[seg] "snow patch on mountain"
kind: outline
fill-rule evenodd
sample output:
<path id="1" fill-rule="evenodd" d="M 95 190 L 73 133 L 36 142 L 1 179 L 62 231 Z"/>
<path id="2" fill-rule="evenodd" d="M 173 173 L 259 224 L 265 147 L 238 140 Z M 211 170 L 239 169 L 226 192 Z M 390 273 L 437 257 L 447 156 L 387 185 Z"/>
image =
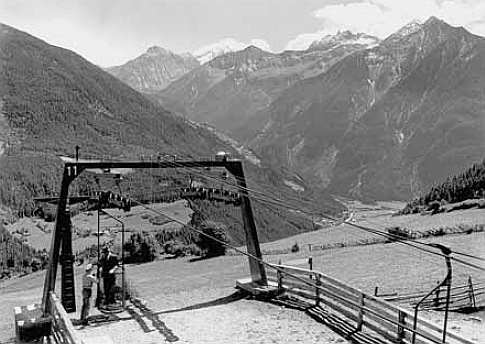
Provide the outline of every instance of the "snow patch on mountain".
<path id="1" fill-rule="evenodd" d="M 230 52 L 239 51 L 244 49 L 250 46 L 255 46 L 263 50 L 269 51 L 271 50 L 269 44 L 265 40 L 261 39 L 253 39 L 248 43 L 244 43 L 236 40 L 232 38 L 227 38 L 217 42 L 203 47 L 196 50 L 191 53 L 201 64 L 203 64 L 217 57 Z"/>
<path id="2" fill-rule="evenodd" d="M 379 38 L 362 33 L 357 33 L 355 34 L 348 30 L 343 31 L 339 31 L 336 35 L 325 35 L 322 39 L 314 41 L 310 44 L 309 49 L 322 49 L 320 48 L 328 49 L 344 45 L 362 45 L 370 48 L 379 44 L 380 42 Z"/>
<path id="3" fill-rule="evenodd" d="M 396 32 L 389 37 L 397 38 L 404 37 L 412 34 L 416 32 L 421 28 L 423 24 L 421 21 L 417 20 L 413 20 L 413 21 L 404 26 Z"/>

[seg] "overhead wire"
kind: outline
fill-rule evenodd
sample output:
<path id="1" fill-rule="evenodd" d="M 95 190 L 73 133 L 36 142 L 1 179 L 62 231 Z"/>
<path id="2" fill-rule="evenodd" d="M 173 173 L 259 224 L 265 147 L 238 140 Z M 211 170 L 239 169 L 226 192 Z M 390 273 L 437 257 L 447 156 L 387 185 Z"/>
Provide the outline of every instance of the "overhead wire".
<path id="1" fill-rule="evenodd" d="M 275 197 L 267 197 L 268 192 L 264 193 L 265 196 L 255 196 L 254 193 L 263 193 L 257 190 L 236 186 L 239 189 L 244 189 L 245 191 L 253 193 L 252 198 L 263 202 L 271 203 L 276 206 L 282 206 L 286 208 L 309 214 L 318 214 L 325 218 L 333 221 L 337 221 L 339 220 L 319 212 L 309 210 L 304 208 L 298 207 L 284 200 L 279 199 Z M 416 245 L 430 246 L 429 244 L 418 242 L 420 241 L 412 241 L 418 245 L 412 244 L 406 240 L 402 240 L 399 236 L 355 224 L 356 223 L 345 222 L 346 224 L 358 229 L 362 230 L 391 239 L 402 244 L 404 244 L 430 254 L 438 256 L 445 257 L 444 254 L 419 247 Z M 450 257 L 454 260 L 462 264 L 485 271 L 485 268 L 476 265 L 454 257 Z M 188 169 L 199 168 L 203 166 L 194 163 L 194 167 L 186 167 L 175 160 L 172 163 L 176 166 L 187 170 Z M 212 176 L 208 176 L 202 173 L 203 176 L 218 181 L 227 185 L 228 183 L 226 180 Z M 201 174 L 195 170 L 195 174 Z M 229 184 L 233 186 L 235 185 Z"/>
<path id="2" fill-rule="evenodd" d="M 144 204 L 133 199 L 130 200 L 134 203 L 137 203 L 144 208 L 151 211 L 164 216 L 176 222 L 185 226 L 191 230 L 212 240 L 230 248 L 239 253 L 253 259 L 257 261 L 261 264 L 276 270 L 301 282 L 317 289 L 322 289 L 322 287 L 318 284 L 286 271 L 278 265 L 271 264 L 258 257 L 254 256 L 254 255 L 239 249 L 237 247 L 217 238 L 198 229 L 158 210 L 152 208 Z"/>
<path id="3" fill-rule="evenodd" d="M 414 248 L 422 251 L 428 254 L 443 257 L 447 256 L 444 254 L 420 247 L 418 245 L 426 246 L 430 247 L 430 244 L 424 243 L 417 241 L 412 241 L 412 243 L 406 240 L 403 240 L 397 235 L 366 227 L 349 222 L 344 223 L 355 228 L 378 235 L 383 236 L 394 241 Z M 252 198 L 274 204 L 275 205 L 281 205 L 291 209 L 309 213 L 307 209 L 298 208 L 293 205 L 289 204 L 285 201 L 280 199 L 273 199 L 266 197 L 256 196 L 252 195 Z M 478 269 L 485 272 L 485 268 L 465 261 L 454 257 L 449 257 L 453 260 L 461 264 L 469 267 Z M 335 221 L 340 220 L 318 212 L 321 216 L 330 220 Z M 255 191 L 248 188 L 244 188 L 248 191 L 254 192 Z M 482 259 L 478 257 L 474 258 Z"/>
<path id="4" fill-rule="evenodd" d="M 193 174 L 197 174 L 209 179 L 214 180 L 229 186 L 234 187 L 239 190 L 253 193 L 252 197 L 258 200 L 262 200 L 271 199 L 265 195 L 272 194 L 267 191 L 262 191 L 247 187 L 242 187 L 238 185 L 234 185 L 224 179 L 208 175 L 202 173 L 197 171 Z M 299 207 L 286 201 L 280 205 L 286 205 L 286 208 L 300 211 L 306 214 L 311 215 L 319 215 L 323 212 L 320 211 Z M 342 208 L 330 207 L 327 206 L 327 209 L 333 211 L 342 211 Z M 178 167 L 187 169 L 189 168 L 179 164 Z M 301 199 L 291 199 L 297 202 L 301 203 Z M 275 196 L 272 198 L 278 202 L 278 198 Z M 259 194 L 263 196 L 258 197 L 254 195 L 254 194 Z M 251 179 L 246 178 L 247 181 L 251 181 Z M 278 204 L 273 202 L 273 206 Z"/>
<path id="5" fill-rule="evenodd" d="M 485 261 L 485 258 L 480 257 L 473 255 L 460 252 L 453 250 L 454 255 L 455 254 L 464 256 L 470 258 L 476 259 L 481 261 Z"/>
<path id="6" fill-rule="evenodd" d="M 276 270 L 280 272 L 284 272 L 288 276 L 317 289 L 322 289 L 322 287 L 316 283 L 307 280 L 299 276 L 293 274 L 286 271 L 282 268 L 276 265 L 269 263 L 258 257 L 250 253 L 244 251 L 238 248 L 233 245 L 228 243 L 200 230 L 173 217 L 162 212 L 152 208 L 132 198 L 129 199 L 134 203 L 137 203 L 144 208 L 151 211 L 168 218 L 177 223 L 184 225 L 191 230 L 212 240 L 230 248 L 239 253 L 253 259 L 257 261 L 261 264 Z"/>
<path id="7" fill-rule="evenodd" d="M 440 265 L 433 259 L 432 261 L 432 258 L 439 258 L 437 257 L 429 257 L 428 255 L 424 254 L 424 255 L 410 250 L 406 251 L 403 250 L 403 247 L 396 246 L 395 248 L 401 252 L 406 253 L 404 254 L 412 255 L 415 257 L 419 257 L 419 259 L 424 260 L 428 262 L 437 266 Z M 469 277 L 465 273 L 459 270 L 454 272 L 456 273 L 462 277 Z M 373 223 L 373 222 L 366 219 L 366 223 L 367 222 Z M 455 253 L 455 251 L 452 252 Z"/>
<path id="8" fill-rule="evenodd" d="M 253 193 L 252 198 L 264 202 L 294 210 L 309 214 L 317 214 L 329 220 L 337 222 L 340 220 L 330 216 L 326 215 L 319 211 L 312 211 L 304 208 L 300 208 L 284 200 L 276 198 L 267 197 L 267 191 L 266 193 L 246 187 L 244 188 L 238 185 L 237 184 L 237 189 Z M 429 244 L 418 242 L 420 241 L 413 241 L 414 244 L 405 240 L 396 235 L 378 230 L 358 225 L 354 223 L 346 222 L 344 223 L 348 225 L 361 230 L 385 237 L 392 240 L 435 256 L 447 257 L 444 254 L 426 249 L 416 245 L 430 246 Z M 485 268 L 462 260 L 451 256 L 451 259 L 461 264 L 484 271 L 485 271 Z M 193 167 L 188 167 L 175 160 L 171 162 L 175 167 L 186 169 L 200 168 L 202 165 L 195 163 Z M 205 177 L 227 184 L 228 183 L 225 179 L 205 175 L 207 174 L 201 174 Z M 254 193 L 265 194 L 262 196 L 255 196 Z M 195 174 L 200 174 L 197 170 Z M 235 185 L 229 184 L 233 187 Z"/>

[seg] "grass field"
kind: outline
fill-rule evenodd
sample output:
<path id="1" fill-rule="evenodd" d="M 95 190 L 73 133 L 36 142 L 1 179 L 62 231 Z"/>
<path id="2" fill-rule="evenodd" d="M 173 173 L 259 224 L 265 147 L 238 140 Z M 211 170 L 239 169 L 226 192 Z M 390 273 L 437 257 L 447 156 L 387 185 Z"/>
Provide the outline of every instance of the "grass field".
<path id="1" fill-rule="evenodd" d="M 352 208 L 351 222 L 342 224 L 338 226 L 329 227 L 267 243 L 261 245 L 263 251 L 268 253 L 288 251 L 291 246 L 297 243 L 302 251 L 309 251 L 309 245 L 316 246 L 328 244 L 336 244 L 340 243 L 345 246 L 352 245 L 359 242 L 372 240 L 383 237 L 376 234 L 370 233 L 351 225 L 355 224 L 385 232 L 387 228 L 396 227 L 406 228 L 419 233 L 425 233 L 433 230 L 446 229 L 485 228 L 485 212 L 480 209 L 472 209 L 432 215 L 423 215 L 417 214 L 402 216 L 392 216 L 398 208 L 397 203 L 385 203 L 386 209 L 378 208 L 383 205 L 373 206 L 369 206 L 354 202 L 359 205 Z"/>
<path id="2" fill-rule="evenodd" d="M 437 257 L 426 254 L 402 244 L 392 243 L 366 246 L 350 247 L 312 253 L 313 261 L 313 268 L 353 286 L 359 288 L 368 293 L 373 293 L 376 286 L 384 293 L 397 292 L 401 294 L 424 290 L 429 290 L 445 277 L 446 271 L 445 260 L 441 257 Z M 476 233 L 475 234 L 450 236 L 430 239 L 426 242 L 442 243 L 458 251 L 462 251 L 485 258 L 485 233 Z M 458 263 L 453 263 L 454 275 L 454 284 L 459 285 L 466 284 L 467 276 L 472 276 L 475 281 L 485 282 L 485 276 L 482 271 L 466 267 Z M 295 265 L 308 268 L 308 252 L 299 252 L 301 253 L 267 257 L 272 262 L 277 262 L 280 258 L 283 264 Z M 465 259 L 485 268 L 485 264 Z"/>
<path id="3" fill-rule="evenodd" d="M 149 232 L 160 230 L 164 228 L 180 228 L 180 224 L 170 220 L 163 221 L 160 216 L 151 211 L 147 210 L 141 206 L 134 206 L 129 213 L 116 209 L 105 209 L 110 215 L 123 222 L 128 236 L 130 232 L 143 231 Z M 51 243 L 54 226 L 54 222 L 46 222 L 42 220 L 33 218 L 23 218 L 13 224 L 7 225 L 6 228 L 18 237 L 23 236 L 18 233 L 24 233 L 24 239 L 26 243 L 36 249 L 40 250 L 45 249 L 49 250 Z M 97 245 L 97 211 L 92 211 L 79 214 L 72 218 L 73 230 L 73 252 L 78 252 L 92 245 Z M 169 216 L 185 223 L 189 222 L 192 210 L 186 206 L 186 201 L 179 201 L 171 203 L 160 203 L 148 205 L 155 210 L 164 212 Z M 100 242 L 103 243 L 112 240 L 120 240 L 121 224 L 106 214 L 101 214 L 100 219 L 100 232 L 104 234 L 100 236 Z"/>

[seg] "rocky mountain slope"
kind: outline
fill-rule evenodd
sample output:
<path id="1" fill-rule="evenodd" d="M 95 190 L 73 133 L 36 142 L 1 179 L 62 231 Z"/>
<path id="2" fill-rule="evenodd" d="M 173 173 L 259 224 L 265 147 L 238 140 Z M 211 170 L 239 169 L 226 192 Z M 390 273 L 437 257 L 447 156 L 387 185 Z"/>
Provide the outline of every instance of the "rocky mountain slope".
<path id="1" fill-rule="evenodd" d="M 33 207 L 32 198 L 37 196 L 52 195 L 58 190 L 62 163 L 59 156 L 74 156 L 76 145 L 81 147 L 81 157 L 108 156 L 117 159 L 140 159 L 140 155 L 147 156 L 176 155 L 182 159 L 197 159 L 213 157 L 217 151 L 226 151 L 238 156 L 236 150 L 209 131 L 172 114 L 104 71 L 71 51 L 50 45 L 28 34 L 0 24 L 0 140 L 0 203 L 28 214 Z M 304 186 L 304 181 L 281 169 L 276 171 L 263 162 L 258 165 L 245 159 L 244 163 L 249 186 L 269 192 L 276 192 L 285 197 L 292 197 L 293 189 L 285 185 L 286 180 L 296 180 Z M 157 191 L 165 177 L 184 186 L 190 172 L 182 171 L 176 174 L 136 172 L 128 180 L 132 195 L 149 189 Z M 260 202 L 257 206 L 262 232 L 271 233 L 265 237 L 278 236 L 279 230 L 272 224 L 297 232 L 305 229 L 278 217 L 275 212 Z M 95 186 L 92 176 L 78 180 L 72 191 L 84 191 Z"/>
<path id="2" fill-rule="evenodd" d="M 403 28 L 373 48 L 356 52 L 335 63 L 329 70 L 314 77 L 303 80 L 283 91 L 269 107 L 268 120 L 252 141 L 252 147 L 269 160 L 286 165 L 308 177 L 312 177 L 316 183 L 326 185 L 334 192 L 362 198 L 381 199 L 398 199 L 407 198 L 425 189 L 431 184 L 458 172 L 466 165 L 481 160 L 484 151 L 485 67 L 485 38 L 473 35 L 462 28 L 455 28 L 433 17 L 421 25 L 414 23 Z"/>
<path id="3" fill-rule="evenodd" d="M 259 114 L 264 114 L 271 103 L 277 98 L 281 91 L 300 81 L 322 73 L 343 57 L 377 42 L 377 38 L 360 34 L 355 35 L 349 32 L 343 32 L 335 36 L 325 38 L 320 42 L 316 42 L 306 51 L 288 51 L 278 54 L 267 52 L 251 45 L 242 51 L 230 52 L 215 58 L 188 73 L 159 93 L 158 98 L 163 105 L 174 111 L 182 114 L 197 122 L 206 122 L 227 133 L 242 140 L 253 132 L 247 128 L 258 127 L 260 122 Z"/>
<path id="4" fill-rule="evenodd" d="M 152 46 L 144 54 L 120 66 L 108 68 L 105 70 L 130 86 L 139 91 L 146 92 L 153 92 L 162 90 L 175 80 L 200 65 L 196 58 L 189 54 L 180 55 L 156 46 Z"/>

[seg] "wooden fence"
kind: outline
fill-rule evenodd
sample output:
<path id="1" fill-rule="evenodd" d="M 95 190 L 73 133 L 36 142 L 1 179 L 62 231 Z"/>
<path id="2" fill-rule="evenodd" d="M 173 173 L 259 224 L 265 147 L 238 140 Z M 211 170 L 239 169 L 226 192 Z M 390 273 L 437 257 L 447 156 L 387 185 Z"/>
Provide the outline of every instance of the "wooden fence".
<path id="1" fill-rule="evenodd" d="M 324 306 L 345 319 L 353 328 L 355 332 L 367 332 L 383 339 L 387 342 L 398 343 L 412 343 L 413 332 L 416 337 L 416 343 L 425 344 L 443 344 L 443 331 L 441 327 L 418 317 L 416 330 L 413 331 L 414 315 L 410 312 L 374 296 L 368 295 L 337 280 L 316 271 L 283 265 L 273 265 L 274 269 L 268 269 L 268 277 L 270 281 L 276 283 L 280 292 L 284 292 L 310 302 L 313 307 Z M 446 336 L 446 343 L 455 344 L 477 344 L 469 340 L 463 338 L 447 329 Z"/>
<path id="2" fill-rule="evenodd" d="M 475 309 L 485 305 L 485 283 L 473 283 L 470 276 L 466 285 L 455 286 L 451 288 L 449 307 L 450 310 Z M 444 310 L 446 305 L 446 286 L 443 286 L 421 304 L 421 309 Z M 414 306 L 419 300 L 428 293 L 424 291 L 410 294 L 398 295 L 389 295 L 382 298 L 388 301 L 408 303 Z"/>
<path id="3" fill-rule="evenodd" d="M 81 340 L 73 326 L 66 312 L 59 299 L 55 293 L 51 292 L 50 295 L 50 314 L 52 317 L 52 338 L 55 342 L 59 344 L 82 344 Z"/>

